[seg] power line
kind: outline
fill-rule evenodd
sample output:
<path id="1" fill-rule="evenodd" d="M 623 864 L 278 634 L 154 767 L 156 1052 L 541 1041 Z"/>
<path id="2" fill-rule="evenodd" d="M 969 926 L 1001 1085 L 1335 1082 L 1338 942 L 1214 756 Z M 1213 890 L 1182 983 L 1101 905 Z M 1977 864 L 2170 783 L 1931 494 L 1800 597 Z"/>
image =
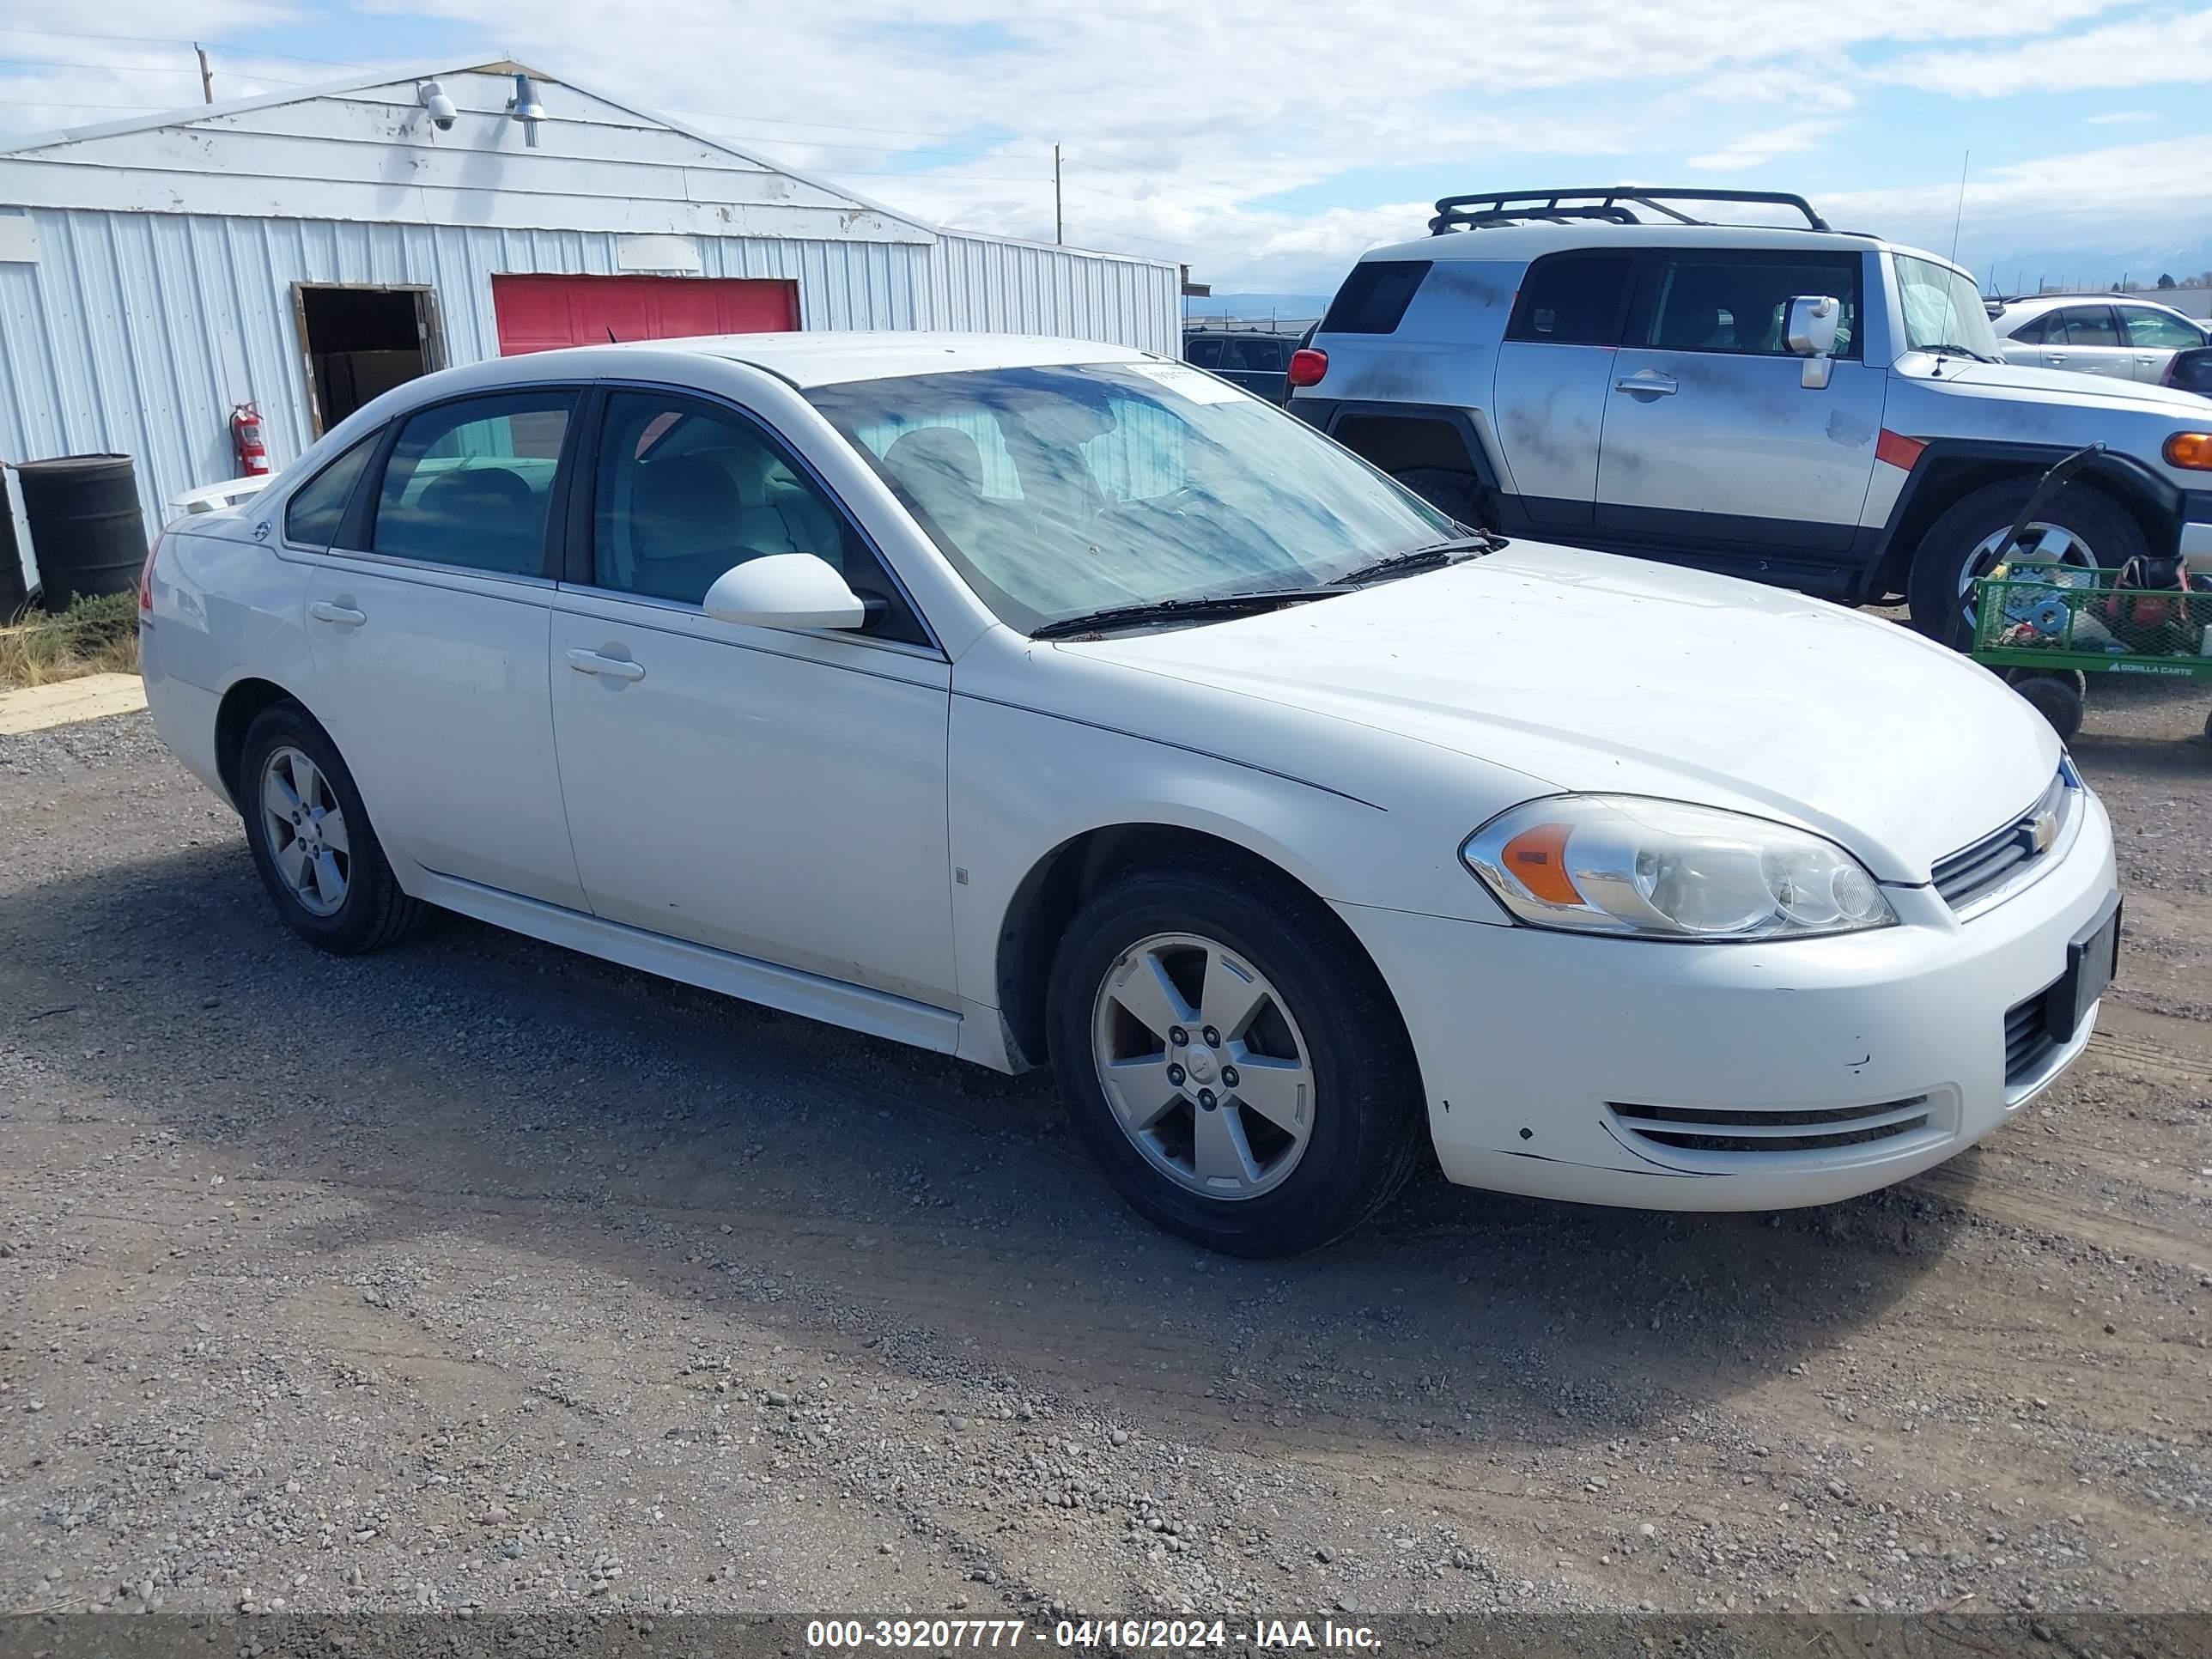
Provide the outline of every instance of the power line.
<path id="1" fill-rule="evenodd" d="M 185 75 L 195 72 L 190 65 L 170 66 L 104 64 L 0 57 L 0 64 L 39 68 L 95 70 L 106 72 L 171 75 Z M 314 83 L 284 79 L 240 70 L 226 70 L 232 76 L 287 87 L 307 87 Z"/>
<path id="2" fill-rule="evenodd" d="M 63 40 L 112 41 L 126 44 L 193 46 L 195 41 L 179 37 L 158 37 L 0 27 L 0 34 L 24 34 Z M 239 55 L 365 70 L 372 65 L 304 56 L 254 47 L 234 46 L 221 41 L 207 42 Z"/>

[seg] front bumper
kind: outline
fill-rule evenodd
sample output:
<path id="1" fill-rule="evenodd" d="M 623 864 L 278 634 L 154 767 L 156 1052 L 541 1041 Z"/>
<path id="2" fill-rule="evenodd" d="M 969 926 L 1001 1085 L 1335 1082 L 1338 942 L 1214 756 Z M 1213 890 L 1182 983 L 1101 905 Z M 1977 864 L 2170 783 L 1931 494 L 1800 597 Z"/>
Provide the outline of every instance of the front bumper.
<path id="1" fill-rule="evenodd" d="M 2117 886 L 2108 816 L 2087 791 L 2079 832 L 2040 878 L 1963 924 L 1930 889 L 1888 889 L 1903 925 L 1867 933 L 1774 945 L 1692 945 L 1601 939 L 1338 904 L 1397 997 L 1425 1079 L 1432 1138 L 1445 1175 L 1461 1184 L 1577 1201 L 1672 1210 L 1759 1210 L 1830 1202 L 1886 1186 L 1942 1161 L 1984 1137 L 2051 1082 L 2087 1045 L 2094 1011 L 2066 1041 L 2007 1071 L 2007 1017 L 2066 973 L 2069 945 L 2109 903 Z M 1748 1150 L 1723 1127 L 1713 1135 L 1644 1132 L 1656 1121 L 1695 1129 L 1729 1121 L 1760 1127 L 1776 1150 Z"/>

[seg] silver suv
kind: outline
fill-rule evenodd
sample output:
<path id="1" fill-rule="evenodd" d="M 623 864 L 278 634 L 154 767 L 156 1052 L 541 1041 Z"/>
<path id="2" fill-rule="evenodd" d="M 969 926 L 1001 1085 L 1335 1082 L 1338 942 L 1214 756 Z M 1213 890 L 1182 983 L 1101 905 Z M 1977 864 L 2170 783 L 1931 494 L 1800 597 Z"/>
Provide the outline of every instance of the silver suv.
<path id="1" fill-rule="evenodd" d="M 2212 345 L 2212 329 L 2176 310 L 2134 295 L 2109 293 L 2045 294 L 1996 302 L 1991 321 L 2002 356 L 2010 362 L 2161 385 L 2176 351 Z"/>
<path id="2" fill-rule="evenodd" d="M 2029 534 L 2046 557 L 2111 568 L 2142 554 L 2181 554 L 2212 571 L 2212 407 L 2197 395 L 2005 363 L 1972 276 L 1935 255 L 1830 228 L 1802 198 L 1770 192 L 1620 187 L 1449 198 L 1438 203 L 1429 239 L 1372 251 L 1350 273 L 1292 374 L 1291 409 L 1462 520 L 1503 532 L 1714 568 L 1853 603 L 1908 601 L 1923 631 L 1960 644 L 1968 630 L 1967 580 L 1985 569 L 2045 469 L 2087 445 L 2106 447 L 2046 501 Z M 1752 226 L 1705 222 L 1682 204 L 1749 204 L 1802 222 Z"/>

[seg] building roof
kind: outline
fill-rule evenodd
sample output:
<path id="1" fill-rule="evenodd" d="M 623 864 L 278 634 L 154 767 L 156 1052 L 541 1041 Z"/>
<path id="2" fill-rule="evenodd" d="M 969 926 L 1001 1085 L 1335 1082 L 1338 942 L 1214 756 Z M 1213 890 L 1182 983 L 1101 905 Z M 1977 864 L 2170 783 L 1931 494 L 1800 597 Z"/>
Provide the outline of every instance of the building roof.
<path id="1" fill-rule="evenodd" d="M 344 211 L 344 198 L 314 186 L 354 181 L 326 179 L 312 169 L 339 141 L 376 142 L 427 152 L 410 173 L 434 173 L 436 161 L 459 154 L 494 154 L 505 163 L 547 170 L 565 159 L 574 173 L 586 158 L 528 149 L 520 137 L 491 145 L 434 131 L 416 103 L 416 88 L 423 82 L 464 83 L 466 77 L 529 75 L 539 88 L 563 88 L 645 127 L 679 136 L 709 155 L 725 156 L 744 170 L 793 180 L 817 199 L 785 204 L 820 206 L 870 217 L 879 228 L 869 240 L 933 240 L 938 227 L 669 117 L 645 110 L 575 80 L 510 59 L 367 73 L 317 86 L 15 137 L 0 144 L 0 197 L 29 205 L 229 214 L 254 210 L 238 189 L 241 169 L 223 165 L 216 147 L 251 139 L 293 138 L 308 156 L 296 173 L 246 174 L 307 189 L 270 191 L 261 216 L 397 218 L 453 223 L 387 200 L 362 213 Z M 408 120 L 360 121 L 354 131 L 286 131 L 260 116 L 320 101 L 374 102 L 359 95 L 386 89 Z M 432 186 L 404 172 L 372 180 L 383 196 Z M 713 224 L 633 222 L 577 227 L 623 230 L 713 230 Z M 36 190 L 16 187 L 24 161 L 58 161 Z M 157 172 L 162 176 L 152 189 L 119 190 L 115 174 Z M 193 146 L 184 155 L 167 154 L 156 140 L 169 135 L 185 135 Z M 514 123 L 500 120 L 470 135 L 505 139 Z M 708 212 L 668 217 L 712 218 L 714 208 L 733 206 L 711 200 L 684 204 Z M 526 189 L 501 179 L 487 188 L 545 196 L 544 186 Z M 463 103 L 463 115 L 488 119 L 504 112 Z M 722 234 L 774 234 L 728 222 Z M 556 99 L 544 127 L 560 126 L 564 118 Z"/>

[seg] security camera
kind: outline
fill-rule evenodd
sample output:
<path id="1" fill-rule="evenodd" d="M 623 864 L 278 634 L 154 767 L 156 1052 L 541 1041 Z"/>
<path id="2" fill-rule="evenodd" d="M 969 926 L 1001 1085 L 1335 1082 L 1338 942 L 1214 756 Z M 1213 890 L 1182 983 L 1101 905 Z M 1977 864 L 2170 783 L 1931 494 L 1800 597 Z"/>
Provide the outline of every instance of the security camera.
<path id="1" fill-rule="evenodd" d="M 444 94 L 439 82 L 432 82 L 418 86 L 418 102 L 427 110 L 434 125 L 441 131 L 451 131 L 455 122 L 458 112 L 452 100 Z"/>

